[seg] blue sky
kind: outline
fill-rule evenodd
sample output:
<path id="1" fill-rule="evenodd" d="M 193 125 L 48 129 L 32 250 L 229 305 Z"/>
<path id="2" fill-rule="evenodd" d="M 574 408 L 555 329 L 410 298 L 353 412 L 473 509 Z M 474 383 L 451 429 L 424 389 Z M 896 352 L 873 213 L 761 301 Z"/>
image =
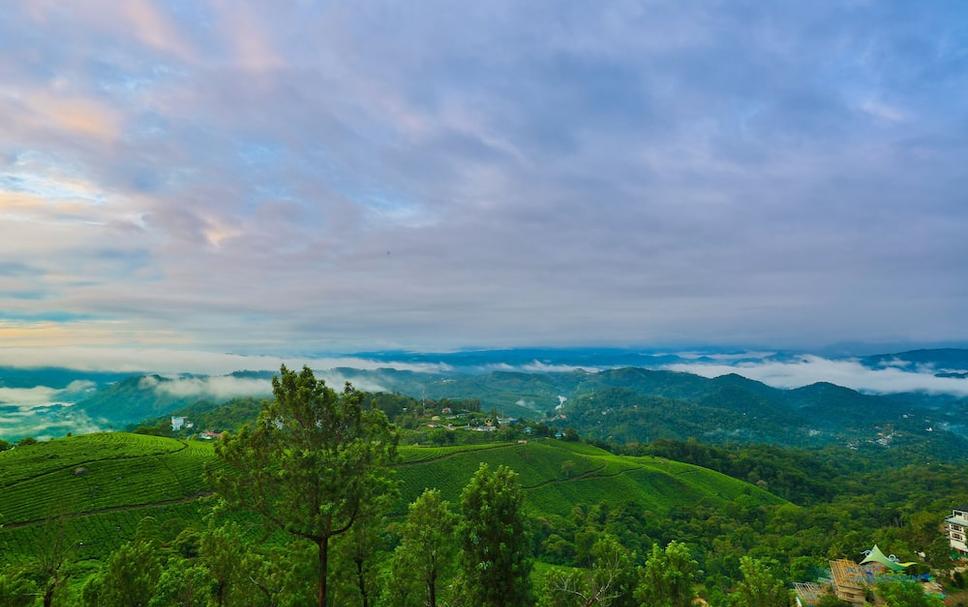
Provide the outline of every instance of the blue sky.
<path id="1" fill-rule="evenodd" d="M 751 345 L 814 348 L 834 342 L 968 342 L 968 10 L 963 2 L 435 2 L 129 2 L 33 0 L 13 3 L 0 14 L 0 338 L 8 358 L 58 348 L 128 348 L 271 353 L 571 344 Z"/>

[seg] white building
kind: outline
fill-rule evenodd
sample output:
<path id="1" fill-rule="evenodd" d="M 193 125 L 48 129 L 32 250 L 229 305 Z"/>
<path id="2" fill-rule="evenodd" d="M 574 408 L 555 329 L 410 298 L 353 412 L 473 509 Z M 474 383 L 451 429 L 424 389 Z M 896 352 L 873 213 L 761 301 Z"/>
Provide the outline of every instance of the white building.
<path id="1" fill-rule="evenodd" d="M 952 515 L 945 519 L 946 527 L 948 534 L 950 547 L 954 550 L 958 551 L 963 557 L 968 556 L 968 542 L 966 542 L 966 535 L 968 535 L 968 504 L 954 509 Z"/>
<path id="2" fill-rule="evenodd" d="M 171 427 L 172 431 L 179 431 L 185 425 L 186 417 L 181 417 L 171 416 Z"/>

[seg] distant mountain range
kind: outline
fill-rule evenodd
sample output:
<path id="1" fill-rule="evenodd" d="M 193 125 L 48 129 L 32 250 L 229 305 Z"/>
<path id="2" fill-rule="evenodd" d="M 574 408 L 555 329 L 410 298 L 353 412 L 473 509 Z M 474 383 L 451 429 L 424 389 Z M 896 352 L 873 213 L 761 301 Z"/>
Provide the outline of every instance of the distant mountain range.
<path id="1" fill-rule="evenodd" d="M 468 350 L 432 353 L 399 350 L 356 353 L 357 357 L 384 362 L 431 363 L 449 365 L 456 368 L 481 367 L 521 367 L 535 371 L 540 366 L 569 366 L 590 368 L 625 367 L 657 368 L 678 363 L 718 363 L 727 362 L 738 365 L 771 362 L 788 362 L 803 357 L 805 353 L 800 351 L 754 351 L 742 349 L 712 349 L 689 352 L 649 350 L 626 348 L 518 348 L 498 350 Z M 840 355 L 824 357 L 834 360 L 855 360 L 872 369 L 896 366 L 911 368 L 918 366 L 940 370 L 955 369 L 968 374 L 968 348 L 913 349 L 895 353 L 859 356 Z"/>
<path id="2" fill-rule="evenodd" d="M 357 355 L 372 360 L 440 364 L 441 372 L 421 372 L 386 368 L 371 370 L 340 368 L 319 372 L 334 386 L 349 380 L 363 390 L 394 392 L 417 399 L 480 399 L 483 409 L 494 409 L 505 415 L 548 420 L 562 427 L 573 426 L 586 436 L 622 442 L 694 437 L 711 442 L 765 442 L 809 446 L 838 445 L 883 448 L 918 445 L 930 454 L 968 455 L 968 397 L 919 391 L 900 394 L 868 394 L 823 381 L 794 389 L 780 389 L 735 373 L 710 378 L 661 368 L 675 363 L 718 364 L 727 361 L 735 367 L 797 360 L 798 355 L 783 353 L 717 352 L 695 353 L 644 353 L 626 349 L 529 349 L 429 354 L 382 352 Z M 240 371 L 226 376 L 95 373 L 65 369 L 5 369 L 0 369 L 0 396 L 3 388 L 32 389 L 37 386 L 52 387 L 66 405 L 45 410 L 8 403 L 7 427 L 0 414 L 0 438 L 16 434 L 16 415 L 29 422 L 30 433 L 39 434 L 46 418 L 62 434 L 71 426 L 55 417 L 69 414 L 81 430 L 96 427 L 120 428 L 147 419 L 154 419 L 200 402 L 219 403 L 243 396 L 269 397 L 272 371 Z M 853 359 L 872 370 L 896 368 L 968 382 L 968 349 L 920 350 Z M 80 380 L 91 387 L 77 393 L 57 392 Z"/>

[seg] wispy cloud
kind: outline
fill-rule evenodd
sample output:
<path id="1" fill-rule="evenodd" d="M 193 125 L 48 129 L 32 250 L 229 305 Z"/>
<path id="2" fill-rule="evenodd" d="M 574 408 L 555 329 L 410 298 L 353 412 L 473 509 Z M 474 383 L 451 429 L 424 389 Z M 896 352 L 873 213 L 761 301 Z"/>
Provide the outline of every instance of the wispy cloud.
<path id="1" fill-rule="evenodd" d="M 835 360 L 814 356 L 803 356 L 791 361 L 766 361 L 735 364 L 687 363 L 667 365 L 666 369 L 692 373 L 708 377 L 715 377 L 731 373 L 736 373 L 780 388 L 796 388 L 818 382 L 828 382 L 862 391 L 878 393 L 923 392 L 951 394 L 968 397 L 968 379 L 937 377 L 929 370 L 908 370 L 898 367 L 870 368 L 855 360 Z"/>
<path id="2" fill-rule="evenodd" d="M 151 389 L 157 392 L 178 397 L 203 396 L 221 399 L 249 396 L 269 396 L 272 392 L 271 380 L 230 376 L 182 377 L 160 378 L 150 375 L 142 378 L 138 386 L 143 389 Z M 324 369 L 316 371 L 317 378 L 323 380 L 331 387 L 339 391 L 347 381 L 357 389 L 373 392 L 384 392 L 386 388 L 373 380 L 357 377 L 350 379 L 339 373 Z"/>
<path id="3" fill-rule="evenodd" d="M 0 387 L 0 403 L 16 405 L 29 408 L 61 403 L 66 399 L 75 400 L 81 395 L 91 391 L 96 387 L 93 382 L 86 380 L 75 380 L 64 388 L 55 388 L 41 385 L 27 388 Z"/>
<path id="4" fill-rule="evenodd" d="M 0 366 L 23 367 L 35 367 L 56 366 L 91 371 L 129 371 L 168 374 L 195 373 L 222 375 L 241 370 L 266 371 L 278 371 L 282 364 L 298 369 L 305 365 L 324 372 L 341 367 L 368 370 L 383 368 L 416 371 L 437 372 L 450 369 L 448 365 L 433 363 L 414 363 L 387 361 L 378 361 L 355 357 L 282 356 L 244 355 L 190 350 L 118 348 L 82 348 L 65 346 L 53 349 L 43 348 L 0 348 Z M 338 380 L 343 377 L 334 375 Z"/>
<path id="5" fill-rule="evenodd" d="M 228 376 L 214 376 L 202 378 L 178 378 L 157 382 L 151 387 L 158 392 L 178 397 L 197 396 L 208 396 L 219 399 L 223 399 L 246 396 L 266 396 L 272 394 L 271 383 L 267 380 L 243 378 Z"/>
<path id="6" fill-rule="evenodd" d="M 484 371 L 515 371 L 535 373 L 549 373 L 560 372 L 565 373 L 577 371 L 581 371 L 596 372 L 601 370 L 601 367 L 591 366 L 583 366 L 563 364 L 546 363 L 538 360 L 535 360 L 529 363 L 515 365 L 507 363 L 498 363 L 482 365 L 479 368 Z"/>

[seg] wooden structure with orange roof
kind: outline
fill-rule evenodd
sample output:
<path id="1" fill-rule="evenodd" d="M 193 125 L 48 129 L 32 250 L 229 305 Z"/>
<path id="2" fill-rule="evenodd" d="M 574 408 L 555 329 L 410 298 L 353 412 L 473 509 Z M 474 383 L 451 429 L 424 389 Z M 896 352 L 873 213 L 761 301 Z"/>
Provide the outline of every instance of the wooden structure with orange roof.
<path id="1" fill-rule="evenodd" d="M 856 563 L 846 559 L 830 560 L 831 575 L 836 596 L 840 599 L 854 605 L 864 605 L 866 592 L 867 578 L 864 570 Z"/>

